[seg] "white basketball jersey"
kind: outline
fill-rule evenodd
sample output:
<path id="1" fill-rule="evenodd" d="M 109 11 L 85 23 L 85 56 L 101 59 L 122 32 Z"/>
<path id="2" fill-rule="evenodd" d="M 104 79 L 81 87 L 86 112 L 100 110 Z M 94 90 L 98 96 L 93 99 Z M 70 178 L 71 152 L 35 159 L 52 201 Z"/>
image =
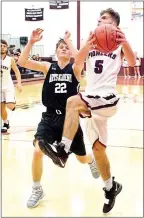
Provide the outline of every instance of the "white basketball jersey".
<path id="1" fill-rule="evenodd" d="M 124 59 L 123 62 L 122 66 L 124 67 L 128 67 L 128 63 L 126 59 Z"/>
<path id="2" fill-rule="evenodd" d="M 121 53 L 121 45 L 118 49 L 113 52 L 105 54 L 101 52 L 97 51 L 94 50 L 89 52 L 89 55 L 86 61 L 87 80 L 86 93 L 86 94 L 91 95 L 106 94 L 112 93 L 116 94 L 116 88 L 117 76 L 120 70 L 121 64 L 122 66 Z"/>
<path id="3" fill-rule="evenodd" d="M 138 58 L 136 58 L 136 66 L 140 66 L 140 62 Z"/>
<path id="4" fill-rule="evenodd" d="M 11 70 L 11 57 L 7 56 L 3 59 L 5 60 L 1 60 L 1 73 L 2 85 L 2 89 L 7 89 L 13 87 L 13 83 L 10 72 Z"/>

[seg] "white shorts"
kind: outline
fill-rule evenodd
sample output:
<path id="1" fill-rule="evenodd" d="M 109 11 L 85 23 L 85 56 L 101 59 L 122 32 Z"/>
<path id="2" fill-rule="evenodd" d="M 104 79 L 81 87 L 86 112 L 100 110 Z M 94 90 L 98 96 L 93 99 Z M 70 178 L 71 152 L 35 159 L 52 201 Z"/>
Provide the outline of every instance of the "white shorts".
<path id="1" fill-rule="evenodd" d="M 105 146 L 107 145 L 107 126 L 108 118 L 109 118 L 116 114 L 118 106 L 118 103 L 120 98 L 117 96 L 113 94 L 111 94 L 107 96 L 96 96 L 86 95 L 85 93 L 81 93 L 83 94 L 80 94 L 81 99 L 86 103 L 91 113 L 91 116 L 85 120 L 86 122 L 86 133 L 89 140 L 92 145 L 98 140 L 99 140 L 99 142 Z"/>
<path id="2" fill-rule="evenodd" d="M 126 63 L 122 63 L 124 64 L 122 65 L 124 68 L 128 68 L 130 66 Z"/>
<path id="3" fill-rule="evenodd" d="M 1 102 L 10 103 L 16 103 L 15 93 L 13 88 L 9 89 L 11 88 L 7 89 L 3 89 L 1 93 Z"/>
<path id="4" fill-rule="evenodd" d="M 135 67 L 139 67 L 140 65 L 140 61 L 138 60 L 136 60 L 136 64 Z"/>

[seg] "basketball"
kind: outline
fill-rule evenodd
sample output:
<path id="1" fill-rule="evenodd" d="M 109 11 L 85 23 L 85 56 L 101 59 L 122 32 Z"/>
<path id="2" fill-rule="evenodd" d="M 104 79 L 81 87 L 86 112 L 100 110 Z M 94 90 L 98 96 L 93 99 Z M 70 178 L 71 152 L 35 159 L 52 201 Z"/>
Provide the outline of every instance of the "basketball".
<path id="1" fill-rule="evenodd" d="M 97 45 L 97 47 L 100 52 L 107 53 L 112 52 L 117 49 L 118 45 L 117 41 L 116 43 L 117 32 L 117 28 L 113 25 L 109 24 L 106 24 L 99 26 L 95 29 L 94 33 L 96 40 L 95 39 L 94 45 Z"/>

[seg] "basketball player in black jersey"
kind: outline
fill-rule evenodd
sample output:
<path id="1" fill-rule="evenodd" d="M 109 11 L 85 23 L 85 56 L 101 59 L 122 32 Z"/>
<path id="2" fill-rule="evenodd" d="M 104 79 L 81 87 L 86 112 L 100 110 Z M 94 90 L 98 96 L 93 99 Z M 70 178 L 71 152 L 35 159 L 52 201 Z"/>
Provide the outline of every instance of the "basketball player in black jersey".
<path id="1" fill-rule="evenodd" d="M 34 43 L 41 40 L 42 36 L 43 29 L 36 29 L 32 34 L 30 40 L 24 49 L 22 53 L 19 58 L 18 64 L 23 67 L 33 70 L 39 71 L 44 73 L 45 77 L 42 93 L 42 103 L 46 108 L 46 112 L 42 113 L 42 117 L 41 121 L 38 126 L 37 131 L 35 135 L 34 145 L 35 147 L 33 157 L 32 167 L 33 185 L 33 189 L 32 194 L 30 198 L 27 203 L 27 206 L 31 208 L 36 207 L 38 204 L 40 199 L 43 198 L 43 191 L 40 182 L 42 174 L 42 158 L 44 154 L 48 156 L 52 159 L 54 163 L 61 167 L 64 167 L 57 156 L 52 153 L 47 147 L 48 143 L 53 144 L 55 141 L 59 143 L 61 140 L 65 116 L 66 101 L 69 97 L 78 93 L 77 88 L 79 84 L 79 80 L 81 76 L 81 70 L 79 70 L 79 66 L 70 63 L 71 54 L 72 52 L 74 57 L 76 52 L 69 38 L 71 33 L 66 32 L 64 39 L 59 40 L 56 46 L 56 51 L 58 62 L 53 64 L 46 62 L 41 62 L 30 60 L 28 58 L 30 51 Z M 83 139 L 83 133 L 80 124 L 74 140 L 69 153 L 73 152 L 81 163 L 88 163 L 90 167 L 92 174 L 94 178 L 98 178 L 99 176 L 94 159 L 92 155 L 86 155 L 85 145 Z"/>

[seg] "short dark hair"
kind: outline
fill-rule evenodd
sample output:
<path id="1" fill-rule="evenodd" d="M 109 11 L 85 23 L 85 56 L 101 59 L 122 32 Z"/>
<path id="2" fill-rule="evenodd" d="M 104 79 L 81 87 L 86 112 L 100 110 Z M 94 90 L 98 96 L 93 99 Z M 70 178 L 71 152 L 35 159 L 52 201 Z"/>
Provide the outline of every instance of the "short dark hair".
<path id="1" fill-rule="evenodd" d="M 56 45 L 56 51 L 58 47 L 61 43 L 66 44 L 63 38 L 60 38 Z"/>
<path id="2" fill-rule="evenodd" d="M 119 13 L 112 9 L 113 8 L 109 8 L 104 10 L 103 9 L 100 13 L 100 17 L 101 16 L 106 13 L 110 14 L 111 16 L 115 21 L 118 27 L 120 23 L 120 17 Z"/>
<path id="3" fill-rule="evenodd" d="M 8 46 L 8 42 L 7 44 L 6 40 L 1 39 L 1 44 L 6 44 L 4 45 Z"/>

